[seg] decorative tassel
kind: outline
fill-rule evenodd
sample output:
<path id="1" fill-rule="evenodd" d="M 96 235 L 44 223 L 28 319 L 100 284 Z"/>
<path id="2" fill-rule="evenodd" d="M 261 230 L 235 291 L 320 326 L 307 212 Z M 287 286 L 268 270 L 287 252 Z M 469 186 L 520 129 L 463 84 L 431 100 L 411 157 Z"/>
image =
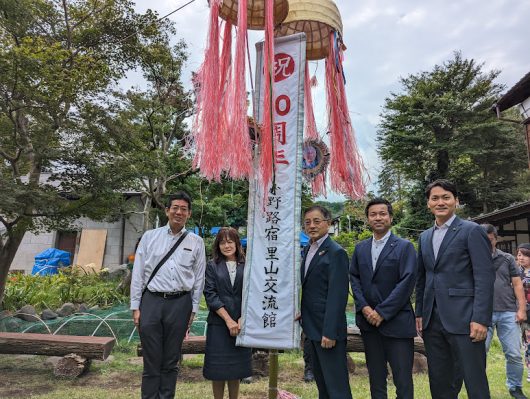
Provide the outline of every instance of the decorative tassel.
<path id="1" fill-rule="evenodd" d="M 252 169 L 251 146 L 248 123 L 247 112 L 247 95 L 245 83 L 245 72 L 247 29 L 247 0 L 239 0 L 238 7 L 238 27 L 236 41 L 236 49 L 233 74 L 233 79 L 231 87 L 231 93 L 228 104 L 225 108 L 226 113 L 231 114 L 230 123 L 227 140 L 224 141 L 228 154 L 227 160 L 228 162 L 227 169 L 231 177 L 238 179 L 248 177 L 251 173 Z"/>
<path id="2" fill-rule="evenodd" d="M 310 81 L 309 72 L 309 64 L 306 59 L 305 73 L 304 90 L 304 99 L 305 121 L 305 139 L 317 139 L 319 138 L 317 129 L 315 119 L 312 101 L 311 85 Z"/>
<path id="3" fill-rule="evenodd" d="M 310 79 L 310 84 L 311 88 L 314 88 L 318 86 L 318 81 L 315 75 Z"/>
<path id="4" fill-rule="evenodd" d="M 197 98 L 197 105 L 196 114 L 192 130 L 195 146 L 195 154 L 193 162 L 193 166 L 200 169 L 203 176 L 211 180 L 220 180 L 222 165 L 222 159 L 217 145 L 212 145 L 215 143 L 221 143 L 219 139 L 219 105 L 220 101 L 219 80 L 219 24 L 218 20 L 219 12 L 219 7 L 222 0 L 211 0 L 210 5 L 210 21 L 207 46 L 205 52 L 205 59 L 198 73 L 199 91 Z"/>
<path id="5" fill-rule="evenodd" d="M 335 31 L 330 35 L 330 49 L 326 64 L 326 83 L 327 107 L 329 118 L 331 157 L 330 165 L 331 177 L 331 186 L 333 190 L 347 195 L 354 199 L 359 199 L 365 195 L 365 188 L 362 175 L 365 170 L 362 159 L 358 150 L 349 114 L 345 90 L 342 63 L 342 57 Z"/>
<path id="6" fill-rule="evenodd" d="M 304 139 L 318 139 L 319 137 L 314 114 L 311 89 L 312 85 L 312 80 L 309 76 L 309 64 L 306 59 L 304 87 L 304 99 L 305 121 L 305 128 Z M 317 175 L 311 182 L 312 192 L 313 196 L 323 195 L 326 196 L 326 190 L 325 185 L 326 175 L 325 171 L 322 173 Z"/>
<path id="7" fill-rule="evenodd" d="M 219 119 L 217 136 L 221 143 L 229 142 L 230 126 L 230 114 L 228 106 L 230 102 L 232 57 L 232 22 L 226 21 L 224 25 L 223 42 L 220 61 L 219 90 L 220 97 L 219 108 Z M 224 162 L 224 158 L 217 161 Z M 224 164 L 223 169 L 228 169 Z"/>
<path id="8" fill-rule="evenodd" d="M 265 30 L 264 53 L 264 98 L 263 125 L 261 136 L 261 148 L 260 161 L 261 181 L 263 185 L 264 205 L 268 196 L 269 190 L 269 186 L 272 182 L 271 190 L 275 188 L 274 169 L 274 138 L 273 103 L 274 95 L 273 91 L 274 69 L 274 31 L 273 14 L 273 0 L 265 0 Z"/>

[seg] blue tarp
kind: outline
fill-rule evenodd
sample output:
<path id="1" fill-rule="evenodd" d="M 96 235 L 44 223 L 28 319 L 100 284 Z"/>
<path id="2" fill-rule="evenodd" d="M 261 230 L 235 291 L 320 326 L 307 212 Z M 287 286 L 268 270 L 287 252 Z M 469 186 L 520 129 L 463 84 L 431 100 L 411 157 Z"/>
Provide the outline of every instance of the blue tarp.
<path id="1" fill-rule="evenodd" d="M 203 236 L 207 230 L 204 228 L 195 227 L 194 226 L 193 231 L 195 234 Z M 209 231 L 210 234 L 212 235 L 216 235 L 219 231 L 222 228 L 220 227 L 212 227 Z"/>
<path id="2" fill-rule="evenodd" d="M 306 246 L 309 242 L 309 237 L 302 231 L 301 230 L 299 239 L 300 241 L 300 246 L 302 247 Z M 245 247 L 246 247 L 247 243 L 247 238 L 245 237 L 241 239 L 242 246 Z"/>
<path id="3" fill-rule="evenodd" d="M 61 250 L 54 248 L 49 248 L 35 256 L 35 262 L 34 266 L 32 270 L 32 275 L 41 275 L 58 274 L 58 267 L 69 266 L 70 264 L 70 253 L 66 251 Z"/>

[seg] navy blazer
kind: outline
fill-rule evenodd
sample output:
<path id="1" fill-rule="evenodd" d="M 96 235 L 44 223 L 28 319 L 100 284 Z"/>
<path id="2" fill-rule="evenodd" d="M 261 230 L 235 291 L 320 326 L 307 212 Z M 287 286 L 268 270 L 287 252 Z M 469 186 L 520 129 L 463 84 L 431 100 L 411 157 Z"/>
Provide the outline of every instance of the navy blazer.
<path id="1" fill-rule="evenodd" d="M 437 259 L 435 260 L 432 241 L 434 226 L 420 234 L 418 253 L 418 279 L 416 287 L 416 317 L 422 317 L 423 329 L 428 326 L 432 313 L 434 301 L 436 301 L 437 310 L 444 328 L 450 333 L 457 334 L 470 334 L 470 322 L 476 322 L 485 326 L 491 326 L 493 306 L 493 293 L 495 277 L 495 272 L 492 262 L 491 245 L 484 229 L 474 222 L 466 221 L 456 217 L 446 234 L 441 244 Z"/>
<path id="2" fill-rule="evenodd" d="M 345 312 L 348 295 L 348 256 L 345 250 L 328 236 L 321 245 L 310 263 L 306 276 L 305 271 L 305 260 L 309 249 L 309 245 L 304 248 L 301 270 L 302 291 L 301 312 L 302 327 L 306 336 L 313 341 L 321 341 L 322 336 L 335 340 L 346 339 L 347 333 L 347 328 Z"/>
<path id="3" fill-rule="evenodd" d="M 356 306 L 356 323 L 361 331 L 373 331 L 378 330 L 382 335 L 397 338 L 412 338 L 416 336 L 415 318 L 410 299 L 416 282 L 417 269 L 416 262 L 416 252 L 411 242 L 391 234 L 381 252 L 374 269 L 372 265 L 372 257 L 371 252 L 373 238 L 361 241 L 355 247 L 350 266 L 350 280 Z M 365 306 L 369 306 L 376 311 L 384 320 L 379 327 L 372 326 L 362 314 L 362 310 Z"/>
<path id="4" fill-rule="evenodd" d="M 221 261 L 217 264 L 213 260 L 208 262 L 205 273 L 205 284 L 203 292 L 206 300 L 206 303 L 210 311 L 207 318 L 208 324 L 217 324 L 226 325 L 225 321 L 215 312 L 223 306 L 232 319 L 237 322 L 241 316 L 242 294 L 244 267 L 244 263 L 238 263 L 237 265 L 235 282 L 232 286 L 225 261 Z"/>

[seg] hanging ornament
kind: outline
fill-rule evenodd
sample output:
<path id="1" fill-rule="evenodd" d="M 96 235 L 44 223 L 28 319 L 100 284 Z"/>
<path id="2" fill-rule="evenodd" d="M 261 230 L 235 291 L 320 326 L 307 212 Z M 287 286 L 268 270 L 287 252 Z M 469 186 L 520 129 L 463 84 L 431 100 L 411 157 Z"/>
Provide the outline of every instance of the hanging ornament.
<path id="1" fill-rule="evenodd" d="M 288 0 L 211 0 L 209 30 L 204 62 L 194 78 L 194 84 L 197 88 L 195 117 L 192 129 L 191 141 L 195 146 L 194 166 L 199 169 L 203 176 L 211 180 L 220 180 L 222 174 L 235 179 L 247 178 L 252 172 L 251 143 L 247 113 L 247 94 L 245 76 L 245 65 L 248 36 L 247 29 L 265 29 L 265 43 L 268 50 L 265 54 L 266 72 L 272 75 L 273 34 L 274 24 L 282 21 L 288 13 Z M 262 149 L 260 163 L 264 184 L 269 184 L 274 173 L 272 155 L 269 151 L 272 145 L 272 122 L 264 121 L 260 137 Z M 232 25 L 237 25 L 235 48 L 235 56 L 232 60 Z M 219 57 L 221 19 L 225 19 L 222 51 Z M 264 115 L 270 114 L 269 103 L 265 103 Z M 272 93 L 272 82 L 267 89 Z"/>
<path id="2" fill-rule="evenodd" d="M 302 149 L 303 158 L 302 163 L 302 172 L 305 179 L 313 184 L 315 179 L 320 177 L 324 174 L 329 163 L 330 156 L 327 145 L 321 139 L 306 139 L 303 144 Z"/>
<path id="3" fill-rule="evenodd" d="M 330 177 L 332 189 L 356 199 L 365 195 L 365 189 L 363 179 L 364 168 L 362 160 L 358 152 L 354 132 L 349 115 L 344 86 L 345 82 L 342 64 L 343 51 L 345 47 L 342 42 L 342 20 L 336 4 L 330 0 L 289 0 L 289 13 L 285 20 L 275 30 L 275 35 L 279 37 L 301 32 L 306 33 L 306 59 L 311 60 L 326 59 L 326 84 L 328 123 L 328 127 L 330 139 Z M 305 138 L 313 138 L 316 124 L 310 119 L 314 119 L 313 104 L 307 94 L 311 92 L 311 83 L 307 74 L 304 87 L 306 94 L 305 105 L 306 127 Z M 313 185 L 313 195 L 320 194 L 322 189 Z"/>
<path id="4" fill-rule="evenodd" d="M 264 30 L 265 24 L 265 12 L 266 2 L 270 2 L 272 0 L 247 0 L 247 28 L 251 30 Z M 234 24 L 238 24 L 238 12 L 240 0 L 223 0 L 219 13 L 220 17 L 227 21 L 230 21 Z M 289 8 L 289 1 L 285 0 L 273 0 L 274 18 L 274 24 L 275 26 L 281 23 L 285 19 L 288 14 Z"/>

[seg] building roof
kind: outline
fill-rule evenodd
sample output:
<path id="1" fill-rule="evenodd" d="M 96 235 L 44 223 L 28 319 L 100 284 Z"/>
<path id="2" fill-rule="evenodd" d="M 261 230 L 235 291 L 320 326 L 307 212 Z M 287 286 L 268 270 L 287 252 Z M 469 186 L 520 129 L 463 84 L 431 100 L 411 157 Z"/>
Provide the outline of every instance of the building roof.
<path id="1" fill-rule="evenodd" d="M 521 103 L 530 96 L 530 72 L 529 72 L 517 83 L 506 93 L 499 99 L 495 105 L 497 109 L 501 112 L 514 106 Z"/>
<path id="2" fill-rule="evenodd" d="M 483 223 L 491 223 L 495 222 L 500 223 L 505 223 L 513 220 L 517 218 L 525 217 L 530 217 L 530 200 L 515 204 L 508 207 L 485 214 L 480 215 L 471 219 L 475 222 L 480 224 Z"/>

